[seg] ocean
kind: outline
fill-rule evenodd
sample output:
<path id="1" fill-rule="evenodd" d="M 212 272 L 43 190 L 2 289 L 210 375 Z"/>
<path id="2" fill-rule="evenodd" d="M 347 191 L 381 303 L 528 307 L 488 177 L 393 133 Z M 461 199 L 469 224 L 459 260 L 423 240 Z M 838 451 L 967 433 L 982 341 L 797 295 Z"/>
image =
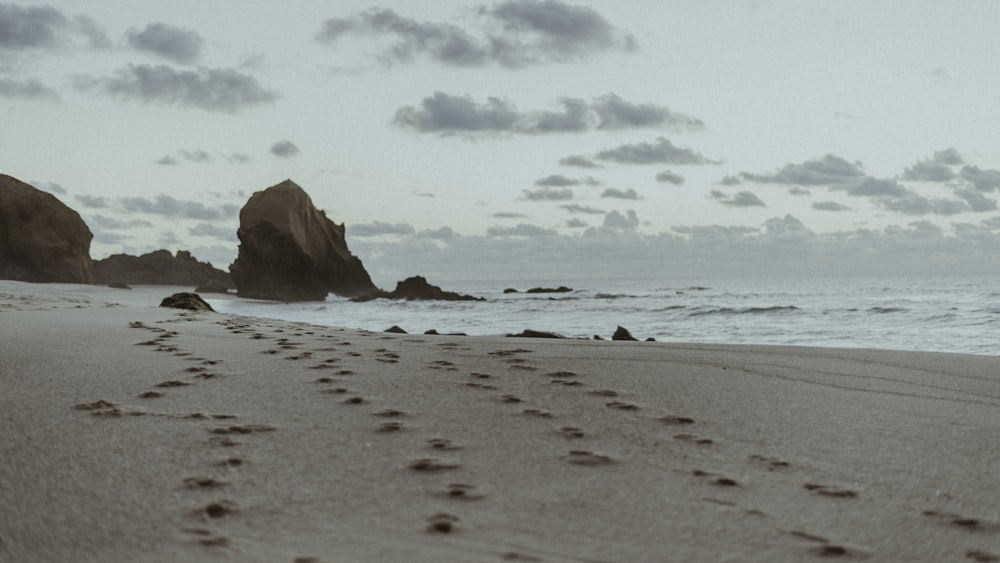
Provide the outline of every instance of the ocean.
<path id="1" fill-rule="evenodd" d="M 361 303 L 330 295 L 325 302 L 283 304 L 204 295 L 219 312 L 311 323 L 319 325 L 380 331 L 396 325 L 413 334 L 433 329 L 443 334 L 504 335 L 528 329 L 553 332 L 572 338 L 610 337 L 619 324 L 640 340 L 651 338 L 663 342 L 748 344 L 865 348 L 1000 355 L 1000 280 L 990 276 L 845 276 L 827 277 L 759 277 L 623 279 L 542 281 L 455 281 L 427 280 L 443 289 L 484 297 L 486 301 L 403 301 L 379 300 Z M 561 285 L 573 288 L 568 293 L 528 294 L 526 289 Z M 507 288 L 519 289 L 519 293 L 504 293 Z"/>

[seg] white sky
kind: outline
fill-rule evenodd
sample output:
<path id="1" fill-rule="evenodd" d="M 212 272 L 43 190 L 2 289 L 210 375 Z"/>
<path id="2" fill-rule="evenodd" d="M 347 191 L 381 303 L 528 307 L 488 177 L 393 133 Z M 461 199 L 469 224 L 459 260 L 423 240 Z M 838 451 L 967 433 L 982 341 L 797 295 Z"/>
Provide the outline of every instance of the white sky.
<path id="1" fill-rule="evenodd" d="M 236 255 L 237 212 L 251 193 L 291 177 L 336 221 L 348 224 L 348 243 L 382 285 L 415 272 L 453 279 L 506 274 L 534 277 L 727 271 L 832 273 L 859 270 L 1000 272 L 1000 150 L 995 99 L 1000 79 L 999 2 L 727 2 L 602 1 L 406 2 L 147 1 L 122 5 L 119 1 L 76 0 L 44 4 L 0 2 L 0 171 L 52 192 L 81 213 L 96 235 L 91 255 L 183 248 L 224 268 Z M 624 163 L 614 157 L 643 147 L 685 149 L 708 163 Z M 583 109 L 582 131 L 537 133 L 539 115 L 563 116 L 573 103 Z M 484 49 L 489 39 L 509 45 L 506 67 Z M 589 169 L 559 164 L 573 154 L 602 167 Z M 611 127 L 628 110 L 646 110 L 628 127 Z M 323 29 L 341 30 L 336 41 L 320 41 Z M 378 27 L 375 14 L 393 18 L 396 27 Z M 683 184 L 656 180 L 667 171 Z M 426 113 L 436 95 L 439 113 Z M 841 172 L 817 178 L 832 166 Z"/>

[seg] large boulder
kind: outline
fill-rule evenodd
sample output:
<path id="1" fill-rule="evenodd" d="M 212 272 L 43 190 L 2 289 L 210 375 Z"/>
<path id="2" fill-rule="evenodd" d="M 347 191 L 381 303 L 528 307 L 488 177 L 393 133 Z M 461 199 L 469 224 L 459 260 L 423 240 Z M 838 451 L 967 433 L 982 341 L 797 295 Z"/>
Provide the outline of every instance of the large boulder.
<path id="1" fill-rule="evenodd" d="M 283 301 L 299 301 L 322 300 L 331 292 L 344 297 L 355 297 L 373 294 L 378 291 L 359 259 L 350 253 L 346 244 L 344 224 L 337 225 L 316 209 L 308 195 L 290 179 L 277 185 L 253 194 L 241 211 L 238 235 L 240 242 L 238 257 L 229 268 L 240 296 L 252 298 Z"/>
<path id="2" fill-rule="evenodd" d="M 173 255 L 167 250 L 159 250 L 140 256 L 118 254 L 93 262 L 94 282 L 98 284 L 139 284 L 197 286 L 211 286 L 230 289 L 234 287 L 230 274 L 214 267 L 211 263 L 200 262 L 187 251 L 182 250 Z"/>
<path id="3" fill-rule="evenodd" d="M 51 194 L 39 190 L 10 176 L 0 174 L 0 278 L 31 282 L 93 283 L 92 267 L 89 251 L 93 235 L 78 213 L 68 207 Z"/>

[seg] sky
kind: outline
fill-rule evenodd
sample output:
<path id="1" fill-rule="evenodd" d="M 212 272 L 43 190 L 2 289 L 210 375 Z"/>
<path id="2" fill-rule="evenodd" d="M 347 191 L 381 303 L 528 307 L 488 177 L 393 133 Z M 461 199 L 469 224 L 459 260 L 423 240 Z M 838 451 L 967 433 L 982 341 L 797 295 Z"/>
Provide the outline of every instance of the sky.
<path id="1" fill-rule="evenodd" d="M 91 256 L 182 249 L 225 269 L 237 255 L 239 211 L 252 193 L 292 178 L 335 222 L 347 224 L 348 245 L 382 287 L 415 273 L 437 280 L 603 277 L 897 273 L 1000 273 L 1000 113 L 995 108 L 1000 76 L 1000 44 L 995 34 L 1000 2 L 720 1 L 715 2 L 530 0 L 411 2 L 143 1 L 75 0 L 44 3 L 0 1 L 0 171 L 52 193 L 80 213 L 94 234 Z"/>

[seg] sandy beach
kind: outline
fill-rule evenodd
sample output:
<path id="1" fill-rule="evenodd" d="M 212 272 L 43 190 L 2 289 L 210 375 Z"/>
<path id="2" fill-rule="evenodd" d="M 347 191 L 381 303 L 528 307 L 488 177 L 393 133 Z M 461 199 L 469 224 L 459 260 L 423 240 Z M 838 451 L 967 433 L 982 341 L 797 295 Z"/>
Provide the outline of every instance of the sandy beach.
<path id="1" fill-rule="evenodd" d="M 295 563 L 357 561 L 569 561 L 588 562 L 861 560 L 884 561 L 1000 561 L 1000 357 L 863 350 L 444 336 L 352 331 L 262 319 L 157 308 L 173 288 L 140 287 L 130 291 L 80 285 L 36 285 L 0 280 L 0 561 L 259 561 Z"/>

